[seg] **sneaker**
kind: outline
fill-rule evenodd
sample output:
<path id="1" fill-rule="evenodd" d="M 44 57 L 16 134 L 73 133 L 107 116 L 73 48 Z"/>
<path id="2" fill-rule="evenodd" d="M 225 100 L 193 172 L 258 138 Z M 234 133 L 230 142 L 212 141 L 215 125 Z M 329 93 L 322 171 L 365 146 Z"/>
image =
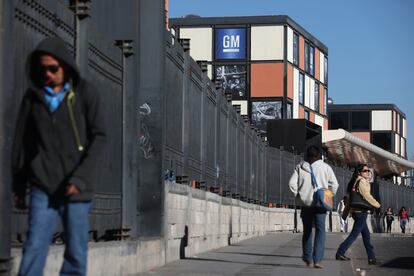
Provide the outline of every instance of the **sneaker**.
<path id="1" fill-rule="evenodd" d="M 324 266 L 320 263 L 314 263 L 314 268 L 322 269 Z"/>
<path id="2" fill-rule="evenodd" d="M 309 260 L 303 260 L 306 266 L 309 267 L 310 267 L 311 263 Z"/>
<path id="3" fill-rule="evenodd" d="M 376 259 L 369 259 L 368 262 L 369 265 L 377 265 L 378 264 Z"/>
<path id="4" fill-rule="evenodd" d="M 348 257 L 346 257 L 348 256 L 336 254 L 335 259 L 337 260 L 344 261 L 348 261 L 352 259 Z"/>

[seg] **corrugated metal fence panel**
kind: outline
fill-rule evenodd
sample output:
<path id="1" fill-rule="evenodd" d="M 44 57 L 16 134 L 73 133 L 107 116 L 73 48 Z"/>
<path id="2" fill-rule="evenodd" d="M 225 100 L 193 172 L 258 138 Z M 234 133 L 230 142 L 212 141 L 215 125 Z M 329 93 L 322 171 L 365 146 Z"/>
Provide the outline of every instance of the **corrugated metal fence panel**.
<path id="1" fill-rule="evenodd" d="M 201 115 L 202 117 L 201 106 L 202 108 L 203 79 L 202 72 L 197 63 L 191 60 L 190 67 L 190 72 L 187 73 L 190 77 L 189 85 L 187 93 L 188 93 L 188 106 L 189 112 L 187 113 L 189 117 L 189 126 L 188 133 L 189 137 L 188 146 L 189 150 L 188 155 L 188 167 L 189 171 L 188 173 L 190 180 L 195 180 L 200 181 L 202 176 L 202 170 L 201 166 L 202 162 L 201 157 L 201 144 L 202 122 Z"/>
<path id="2" fill-rule="evenodd" d="M 218 107 L 217 97 L 218 99 L 217 91 L 211 86 L 213 85 L 207 77 L 206 78 L 207 84 L 206 89 L 206 93 L 204 93 L 203 120 L 203 136 L 204 156 L 203 161 L 205 170 L 204 175 L 204 179 L 206 182 L 207 187 L 215 187 L 217 180 L 216 147 L 216 142 L 217 136 L 216 134 L 217 128 L 216 110 Z"/>
<path id="3" fill-rule="evenodd" d="M 227 101 L 222 95 L 219 100 L 219 112 L 218 143 L 219 147 L 218 156 L 219 183 L 221 190 L 226 189 L 228 174 L 227 168 L 228 158 L 228 138 L 229 132 L 228 125 L 228 121 L 229 107 Z"/>
<path id="4" fill-rule="evenodd" d="M 175 172 L 176 174 L 180 176 L 184 174 L 183 127 L 184 120 L 183 119 L 183 108 L 185 94 L 183 93 L 188 92 L 183 89 L 184 73 L 185 68 L 184 64 L 183 49 L 176 44 L 174 45 L 169 44 L 166 50 L 166 71 L 169 72 L 166 76 L 165 80 L 166 82 L 166 98 L 168 99 L 166 103 L 166 114 L 170 114 L 166 118 L 166 142 L 164 156 L 164 164 L 165 168 Z"/>
<path id="5" fill-rule="evenodd" d="M 281 198 L 281 192 L 280 187 L 281 180 L 280 167 L 281 163 L 280 161 L 281 157 L 280 154 L 280 150 L 272 147 L 267 147 L 267 173 L 266 178 L 267 198 L 267 202 L 273 204 L 280 204 Z"/>
<path id="6" fill-rule="evenodd" d="M 246 129 L 246 125 L 243 119 L 239 117 L 238 124 L 238 131 L 237 140 L 238 138 L 237 147 L 237 182 L 238 188 L 236 192 L 236 196 L 245 198 L 247 196 L 246 192 L 245 173 L 244 174 L 245 168 L 245 151 Z"/>
<path id="7" fill-rule="evenodd" d="M 230 107 L 229 114 L 229 123 L 228 134 L 229 132 L 228 141 L 228 185 L 227 189 L 229 191 L 229 195 L 233 194 L 237 189 L 236 175 L 237 163 L 237 152 L 236 154 L 237 148 L 237 115 L 232 107 Z"/>
<path id="8" fill-rule="evenodd" d="M 122 85 L 122 58 L 119 49 L 97 38 L 92 32 L 89 37 L 88 52 L 88 66 L 89 64 L 87 79 L 96 86 L 102 95 L 106 104 L 106 110 L 105 115 L 108 128 L 107 139 L 107 146 L 106 151 L 99 165 L 102 171 L 107 172 L 104 174 L 100 174 L 96 188 L 93 207 L 90 213 L 91 215 L 90 230 L 97 231 L 99 236 L 104 235 L 104 230 L 113 229 L 119 229 L 121 225 L 122 189 L 121 179 L 122 170 L 121 166 L 122 162 L 122 97 L 123 90 Z"/>
<path id="9" fill-rule="evenodd" d="M 296 156 L 288 152 L 282 151 L 281 152 L 282 161 L 281 168 L 281 180 L 279 184 L 280 185 L 281 185 L 280 191 L 281 189 L 281 202 L 282 204 L 293 205 L 294 203 L 294 197 L 292 193 L 289 188 L 289 184 L 288 184 L 291 176 L 294 170 L 296 163 Z"/>

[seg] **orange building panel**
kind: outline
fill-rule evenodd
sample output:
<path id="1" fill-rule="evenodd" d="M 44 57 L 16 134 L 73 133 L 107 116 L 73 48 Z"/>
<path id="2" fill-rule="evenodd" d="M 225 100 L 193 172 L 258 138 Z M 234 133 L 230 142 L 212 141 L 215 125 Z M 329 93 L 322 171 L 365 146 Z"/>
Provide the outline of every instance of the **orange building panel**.
<path id="1" fill-rule="evenodd" d="M 351 132 L 351 134 L 369 143 L 371 143 L 370 137 L 370 133 L 368 132 Z"/>
<path id="2" fill-rule="evenodd" d="M 304 38 L 301 36 L 299 36 L 299 68 L 303 70 L 305 70 L 304 65 Z"/>
<path id="3" fill-rule="evenodd" d="M 315 123 L 315 113 L 313 112 L 309 112 L 309 121 L 312 121 L 310 122 Z"/>
<path id="4" fill-rule="evenodd" d="M 251 64 L 251 97 L 284 97 L 283 88 L 284 87 L 283 80 L 283 63 L 269 63 L 263 64 Z"/>
<path id="5" fill-rule="evenodd" d="M 287 96 L 288 98 L 293 99 L 293 66 L 289 64 L 287 64 Z"/>
<path id="6" fill-rule="evenodd" d="M 301 119 L 305 118 L 305 114 L 304 107 L 303 106 L 299 106 L 299 119 Z"/>
<path id="7" fill-rule="evenodd" d="M 315 48 L 315 79 L 320 80 L 320 53 L 319 49 Z"/>
<path id="8" fill-rule="evenodd" d="M 320 91 L 319 104 L 319 113 L 325 115 L 327 114 L 324 114 L 324 101 L 325 97 L 324 92 L 324 86 L 322 85 L 319 86 Z"/>

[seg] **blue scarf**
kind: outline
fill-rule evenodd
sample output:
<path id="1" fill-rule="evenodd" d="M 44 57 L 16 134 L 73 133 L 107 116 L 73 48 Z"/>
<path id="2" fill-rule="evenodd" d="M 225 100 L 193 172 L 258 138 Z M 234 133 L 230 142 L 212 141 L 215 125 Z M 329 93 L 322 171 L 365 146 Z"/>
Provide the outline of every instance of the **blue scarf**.
<path id="1" fill-rule="evenodd" d="M 44 95 L 49 108 L 52 113 L 56 111 L 60 104 L 63 100 L 65 96 L 66 90 L 67 92 L 70 88 L 70 83 L 66 82 L 62 89 L 58 92 L 54 92 L 53 88 L 49 87 L 50 86 L 45 86 L 43 90 L 44 90 L 45 94 Z"/>

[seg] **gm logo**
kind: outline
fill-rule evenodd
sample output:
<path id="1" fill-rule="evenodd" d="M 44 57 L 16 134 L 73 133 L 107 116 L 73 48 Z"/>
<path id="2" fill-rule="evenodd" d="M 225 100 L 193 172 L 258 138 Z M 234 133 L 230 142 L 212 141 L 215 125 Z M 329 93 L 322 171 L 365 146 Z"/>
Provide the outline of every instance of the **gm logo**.
<path id="1" fill-rule="evenodd" d="M 245 59 L 246 55 L 246 30 L 241 28 L 237 29 L 216 29 L 216 59 Z"/>
<path id="2" fill-rule="evenodd" d="M 224 36 L 223 37 L 223 52 L 239 52 L 240 50 L 240 36 L 238 35 L 226 35 Z"/>

